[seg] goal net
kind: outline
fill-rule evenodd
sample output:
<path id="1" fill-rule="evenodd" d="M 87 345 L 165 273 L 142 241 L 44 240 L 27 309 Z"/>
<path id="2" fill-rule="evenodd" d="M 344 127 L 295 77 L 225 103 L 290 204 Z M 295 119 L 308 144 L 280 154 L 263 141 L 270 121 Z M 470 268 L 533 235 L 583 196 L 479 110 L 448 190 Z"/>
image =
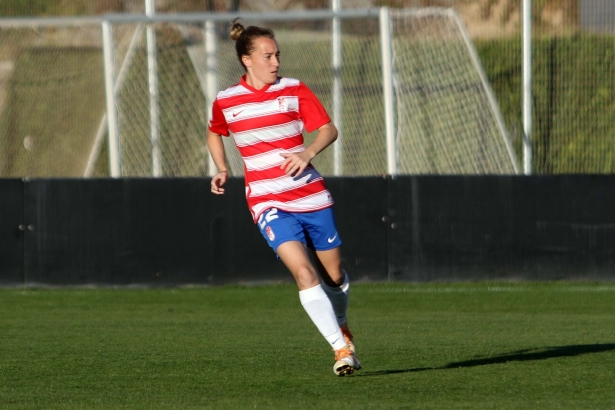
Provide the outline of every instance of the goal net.
<path id="1" fill-rule="evenodd" d="M 394 86 L 396 94 L 398 166 L 399 172 L 405 174 L 512 174 L 518 172 L 517 162 L 496 102 L 471 42 L 460 19 L 452 9 L 423 9 L 423 10 L 392 11 L 394 70 Z"/>

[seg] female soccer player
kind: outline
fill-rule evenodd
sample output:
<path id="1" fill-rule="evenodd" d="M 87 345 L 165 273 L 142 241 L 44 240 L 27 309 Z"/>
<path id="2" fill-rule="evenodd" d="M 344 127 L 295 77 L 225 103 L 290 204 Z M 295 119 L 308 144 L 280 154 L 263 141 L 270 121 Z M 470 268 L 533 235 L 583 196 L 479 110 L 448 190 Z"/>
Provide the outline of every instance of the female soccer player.
<path id="1" fill-rule="evenodd" d="M 361 368 L 347 323 L 346 312 L 348 304 L 349 280 L 341 265 L 340 237 L 337 231 L 332 208 L 333 202 L 320 174 L 310 163 L 315 156 L 336 140 L 337 130 L 320 102 L 307 86 L 298 80 L 279 76 L 280 52 L 272 30 L 256 26 L 245 27 L 235 19 L 229 35 L 236 43 L 237 55 L 246 73 L 237 84 L 219 93 L 213 105 L 207 140 L 209 151 L 219 172 L 211 180 L 211 191 L 218 195 L 223 194 L 228 175 L 222 138 L 231 132 L 244 162 L 247 201 L 254 220 L 266 240 L 292 274 L 298 286 L 300 301 L 311 319 L 335 352 L 334 372 L 341 377 Z M 308 147 L 304 146 L 303 127 L 309 132 L 318 129 L 317 136 Z M 320 275 L 309 257 L 308 248 L 313 249 L 322 268 Z"/>

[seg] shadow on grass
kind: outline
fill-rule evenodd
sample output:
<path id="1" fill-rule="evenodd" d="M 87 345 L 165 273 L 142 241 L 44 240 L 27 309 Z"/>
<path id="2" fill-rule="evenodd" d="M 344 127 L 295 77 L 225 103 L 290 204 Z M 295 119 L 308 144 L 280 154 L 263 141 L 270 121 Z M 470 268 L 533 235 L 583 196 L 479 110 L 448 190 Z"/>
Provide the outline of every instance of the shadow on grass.
<path id="1" fill-rule="evenodd" d="M 433 370 L 441 370 L 481 366 L 488 365 L 519 361 L 528 361 L 543 360 L 560 357 L 570 357 L 592 353 L 597 353 L 615 350 L 615 344 L 587 344 L 583 345 L 556 346 L 537 349 L 525 349 L 491 357 L 482 358 L 456 362 L 452 362 L 440 367 L 409 368 L 403 369 L 394 369 L 375 371 L 367 371 L 361 374 L 358 374 L 354 377 L 367 376 L 373 376 L 404 373 L 409 373 Z"/>

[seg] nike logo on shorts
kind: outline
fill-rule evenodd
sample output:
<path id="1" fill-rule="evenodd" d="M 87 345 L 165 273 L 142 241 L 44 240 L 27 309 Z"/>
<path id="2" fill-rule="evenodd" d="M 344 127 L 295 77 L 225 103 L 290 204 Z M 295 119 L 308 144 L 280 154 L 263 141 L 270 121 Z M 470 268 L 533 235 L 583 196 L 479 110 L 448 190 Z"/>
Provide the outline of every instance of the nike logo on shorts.
<path id="1" fill-rule="evenodd" d="M 331 243 L 336 239 L 337 235 L 337 231 L 336 234 L 331 238 L 327 238 L 328 243 Z"/>

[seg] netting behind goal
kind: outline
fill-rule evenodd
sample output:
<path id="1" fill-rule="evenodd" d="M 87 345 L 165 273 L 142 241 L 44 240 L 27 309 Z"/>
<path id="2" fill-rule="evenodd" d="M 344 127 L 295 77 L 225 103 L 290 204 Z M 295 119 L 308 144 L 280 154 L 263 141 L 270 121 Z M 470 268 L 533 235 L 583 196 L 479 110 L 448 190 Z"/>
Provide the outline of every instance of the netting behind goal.
<path id="1" fill-rule="evenodd" d="M 234 43 L 228 36 L 230 22 L 213 15 L 190 15 L 190 21 L 173 16 L 159 16 L 154 23 L 127 17 L 110 21 L 111 50 L 100 40 L 106 36 L 100 25 L 76 22 L 69 27 L 1 29 L 0 62 L 11 62 L 5 88 L 0 83 L 0 109 L 5 99 L 0 119 L 2 164 L 0 176 L 111 176 L 115 160 L 121 164 L 121 176 L 205 176 L 214 172 L 206 146 L 207 125 L 214 93 L 238 82 L 244 72 L 235 54 Z M 497 107 L 474 52 L 454 11 L 446 9 L 390 10 L 393 69 L 396 166 L 398 174 L 515 174 L 516 164 Z M 372 12 L 340 14 L 341 67 L 333 67 L 333 19 L 310 16 L 309 11 L 294 16 L 265 14 L 251 15 L 243 23 L 272 27 L 281 50 L 281 75 L 300 79 L 316 93 L 340 130 L 340 140 L 313 160 L 323 175 L 362 176 L 387 174 L 390 168 L 386 136 L 380 15 Z M 110 67 L 103 65 L 103 51 L 112 53 L 113 106 L 117 113 L 116 131 L 109 125 L 104 78 Z M 231 138 L 225 140 L 231 175 L 243 175 L 243 164 Z M 155 49 L 148 48 L 148 28 L 155 38 Z M 316 137 L 314 133 L 306 135 L 307 145 Z M 117 156 L 112 141 L 117 141 Z"/>

